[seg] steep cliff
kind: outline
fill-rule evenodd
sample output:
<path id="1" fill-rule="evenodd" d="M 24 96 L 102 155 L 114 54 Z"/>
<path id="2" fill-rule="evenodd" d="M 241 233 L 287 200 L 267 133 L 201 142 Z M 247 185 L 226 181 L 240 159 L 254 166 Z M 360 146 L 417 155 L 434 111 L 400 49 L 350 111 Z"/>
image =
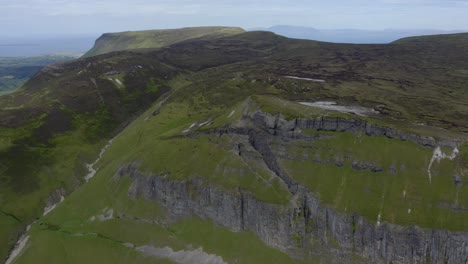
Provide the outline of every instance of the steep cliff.
<path id="1" fill-rule="evenodd" d="M 192 215 L 211 220 L 234 231 L 252 231 L 265 243 L 282 251 L 293 254 L 299 251 L 304 258 L 312 255 L 333 256 L 333 263 L 342 263 L 355 254 L 362 256 L 362 260 L 356 259 L 356 262 L 369 263 L 466 263 L 468 256 L 468 232 L 452 232 L 441 230 L 422 229 L 415 226 L 407 227 L 387 223 L 373 224 L 362 216 L 342 214 L 325 206 L 304 188 L 300 187 L 290 204 L 286 205 L 269 204 L 255 199 L 241 190 L 236 194 L 225 192 L 198 179 L 193 179 L 186 181 L 170 181 L 159 175 L 149 176 L 139 172 L 136 167 L 129 165 L 121 168 L 118 173 L 119 177 L 129 175 L 135 180 L 127 194 L 136 199 L 140 197 L 157 202 L 179 217 Z M 325 247 L 328 252 L 324 252 Z"/>
<path id="2" fill-rule="evenodd" d="M 370 136 L 385 136 L 394 140 L 413 141 L 426 147 L 434 147 L 439 144 L 435 139 L 401 132 L 395 129 L 372 124 L 358 119 L 346 119 L 322 117 L 315 119 L 300 118 L 287 121 L 279 116 L 274 116 L 258 111 L 244 115 L 242 122 L 245 125 L 211 131 L 203 133 L 248 135 L 251 146 L 260 153 L 268 167 L 285 183 L 293 196 L 287 204 L 273 204 L 260 201 L 241 188 L 236 191 L 226 191 L 198 177 L 192 177 L 187 180 L 173 180 L 165 175 L 146 173 L 138 170 L 138 166 L 132 163 L 122 166 L 114 178 L 116 180 L 129 175 L 133 179 L 133 183 L 128 191 L 128 195 L 134 199 L 142 198 L 157 202 L 177 217 L 187 217 L 193 215 L 210 220 L 233 231 L 252 231 L 266 244 L 300 258 L 317 255 L 334 256 L 330 259 L 335 263 L 341 263 L 354 256 L 355 262 L 372 263 L 465 263 L 468 258 L 468 232 L 457 232 L 391 224 L 386 222 L 371 222 L 365 217 L 359 215 L 340 212 L 326 205 L 305 187 L 296 181 L 284 171 L 268 143 L 269 137 L 292 138 L 302 138 L 302 134 L 294 134 L 297 130 L 308 129 L 357 133 L 361 131 Z M 455 146 L 455 142 L 444 141 L 443 144 Z M 362 257 L 361 261 L 355 255 Z"/>

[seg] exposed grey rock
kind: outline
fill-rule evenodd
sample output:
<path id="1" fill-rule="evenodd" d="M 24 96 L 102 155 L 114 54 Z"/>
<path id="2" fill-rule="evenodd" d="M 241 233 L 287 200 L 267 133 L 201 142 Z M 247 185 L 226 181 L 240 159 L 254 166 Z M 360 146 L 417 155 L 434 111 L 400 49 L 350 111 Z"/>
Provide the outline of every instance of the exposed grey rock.
<path id="1" fill-rule="evenodd" d="M 352 162 L 352 168 L 356 170 L 369 170 L 373 172 L 383 172 L 383 169 L 374 164 L 369 162 L 359 161 L 356 160 Z"/>
<path id="2" fill-rule="evenodd" d="M 368 260 L 363 263 L 466 263 L 468 256 L 468 232 L 453 232 L 400 226 L 386 223 L 378 225 L 370 222 L 363 217 L 338 212 L 325 206 L 302 186 L 298 186 L 297 192 L 289 204 L 281 205 L 262 202 L 240 189 L 236 192 L 228 192 L 197 178 L 184 181 L 173 181 L 166 177 L 154 174 L 149 176 L 139 172 L 133 164 L 122 167 L 116 175 L 116 179 L 129 174 L 134 180 L 128 193 L 132 197 L 156 201 L 176 216 L 188 216 L 192 215 L 211 220 L 217 224 L 238 232 L 248 230 L 253 232 L 266 244 L 288 253 L 302 251 L 312 255 L 318 244 L 327 249 L 320 254 L 332 253 L 334 263 L 344 263 L 351 254 L 359 254 Z M 319 241 L 313 246 L 311 241 Z"/>
<path id="3" fill-rule="evenodd" d="M 327 131 L 348 132 L 356 133 L 363 132 L 369 136 L 385 136 L 389 138 L 415 142 L 421 145 L 431 147 L 433 148 L 437 146 L 437 143 L 449 146 L 456 145 L 456 143 L 445 140 L 441 142 L 436 142 L 435 138 L 411 134 L 392 128 L 369 123 L 360 119 L 348 119 L 337 117 L 328 117 L 324 116 L 313 119 L 298 118 L 288 121 L 284 119 L 279 115 L 272 115 L 259 111 L 255 111 L 243 117 L 248 118 L 255 124 L 267 127 L 270 132 L 275 135 L 279 134 L 285 136 L 291 135 L 293 131 L 297 130 L 310 129 Z"/>
<path id="4" fill-rule="evenodd" d="M 455 185 L 459 185 L 462 184 L 460 175 L 455 175 L 454 174 L 453 179 Z"/>
<path id="5" fill-rule="evenodd" d="M 211 254 L 204 252 L 202 248 L 200 248 L 193 250 L 185 250 L 175 251 L 171 248 L 167 247 L 161 248 L 157 248 L 149 245 L 145 245 L 136 248 L 136 250 L 145 253 L 145 254 L 162 258 L 166 258 L 180 264 L 191 264 L 195 263 L 200 264 L 228 264 L 223 261 L 222 257 Z"/>
<path id="6" fill-rule="evenodd" d="M 176 218 L 195 215 L 201 218 L 210 220 L 233 231 L 251 231 L 268 245 L 295 256 L 319 255 L 326 255 L 335 263 L 345 263 L 355 254 L 365 257 L 364 263 L 468 263 L 468 232 L 455 232 L 428 229 L 384 223 L 373 223 L 361 216 L 339 212 L 324 205 L 316 197 L 287 174 L 277 161 L 277 155 L 285 155 L 278 146 L 272 151 L 272 144 L 276 139 L 287 140 L 301 139 L 314 140 L 313 136 L 302 135 L 295 132 L 307 129 L 347 132 L 372 136 L 385 136 L 396 140 L 412 141 L 423 146 L 434 147 L 438 144 L 433 138 L 405 133 L 391 128 L 375 125 L 362 120 L 324 117 L 313 119 L 298 118 L 288 121 L 277 115 L 271 115 L 259 111 L 250 113 L 245 113 L 239 124 L 202 133 L 238 135 L 245 140 L 232 150 L 242 157 L 257 157 L 249 152 L 256 151 L 270 171 L 285 183 L 293 197 L 289 203 L 282 205 L 263 202 L 256 199 L 246 191 L 241 189 L 228 191 L 196 177 L 183 181 L 173 181 L 166 175 L 140 173 L 134 164 L 123 166 L 116 175 L 116 179 L 128 175 L 135 180 L 127 193 L 133 198 L 141 198 L 154 201 L 166 208 Z M 314 161 L 340 165 L 351 157 L 327 157 L 315 156 Z M 377 172 L 384 171 L 378 165 L 357 161 L 352 165 L 356 169 L 365 169 Z M 396 173 L 396 164 L 388 169 Z M 401 164 L 400 171 L 405 170 L 405 165 Z"/>
<path id="7" fill-rule="evenodd" d="M 120 74 L 120 72 L 115 70 L 114 70 L 107 72 L 101 75 L 104 76 L 111 76 L 115 75 Z"/>
<path id="8" fill-rule="evenodd" d="M 46 201 L 46 207 L 50 207 L 60 202 L 67 194 L 66 190 L 62 188 L 58 188 L 58 189 L 53 190 L 49 195 Z"/>
<path id="9" fill-rule="evenodd" d="M 344 158 L 339 156 L 335 156 L 335 158 L 334 162 L 335 166 L 339 167 L 343 167 L 344 165 L 344 160 L 345 160 Z"/>

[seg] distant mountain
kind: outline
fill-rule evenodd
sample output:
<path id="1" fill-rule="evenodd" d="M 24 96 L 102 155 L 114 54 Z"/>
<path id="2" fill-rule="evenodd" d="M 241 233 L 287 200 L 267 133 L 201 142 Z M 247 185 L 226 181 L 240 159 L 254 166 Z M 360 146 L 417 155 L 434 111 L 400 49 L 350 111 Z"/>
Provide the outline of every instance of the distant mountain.
<path id="1" fill-rule="evenodd" d="M 85 54 L 85 57 L 89 57 L 114 51 L 119 51 L 123 50 L 147 48 L 158 48 L 186 40 L 209 36 L 224 36 L 233 34 L 237 34 L 245 32 L 243 29 L 236 27 L 198 27 L 196 28 L 185 28 L 170 30 L 157 30 L 135 31 L 103 34 L 100 38 L 97 39 L 93 48 Z"/>
<path id="2" fill-rule="evenodd" d="M 429 29 L 397 29 L 375 30 L 343 29 L 325 30 L 317 29 L 310 27 L 280 25 L 267 28 L 255 28 L 250 30 L 262 30 L 269 31 L 291 38 L 306 39 L 330 42 L 343 43 L 370 44 L 375 43 L 388 43 L 403 38 L 414 36 L 460 33 L 465 31 L 459 30 L 448 31 Z"/>

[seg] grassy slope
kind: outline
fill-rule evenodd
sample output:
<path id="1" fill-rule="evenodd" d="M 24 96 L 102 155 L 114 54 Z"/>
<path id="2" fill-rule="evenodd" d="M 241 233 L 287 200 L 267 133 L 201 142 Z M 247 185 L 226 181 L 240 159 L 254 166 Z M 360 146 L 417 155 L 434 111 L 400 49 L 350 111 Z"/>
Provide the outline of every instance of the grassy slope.
<path id="1" fill-rule="evenodd" d="M 155 106 L 137 119 L 116 138 L 113 149 L 104 160 L 115 161 L 120 163 L 137 162 L 143 171 L 148 171 L 156 173 L 168 173 L 171 178 L 182 180 L 195 176 L 205 178 L 210 182 L 223 186 L 228 190 L 234 190 L 238 187 L 244 188 L 261 200 L 276 203 L 284 203 L 288 201 L 288 194 L 283 186 L 275 183 L 268 184 L 271 177 L 270 172 L 264 168 L 245 163 L 234 151 L 236 146 L 235 139 L 229 136 L 219 137 L 212 135 L 204 135 L 194 138 L 187 136 L 183 131 L 189 128 L 196 123 L 192 130 L 201 129 L 209 129 L 231 123 L 240 118 L 242 103 L 251 93 L 271 91 L 271 87 L 260 85 L 252 85 L 252 89 L 239 90 L 237 86 L 250 84 L 243 80 L 231 81 L 216 84 L 208 83 L 204 87 L 201 83 L 194 84 L 190 81 L 178 80 L 170 84 L 176 89 L 164 106 Z M 211 89 L 221 89 L 226 93 L 230 94 L 231 98 L 225 101 L 217 100 L 216 93 L 206 93 Z M 212 121 L 212 125 L 198 126 L 206 121 Z M 228 117 L 231 110 L 235 110 L 239 114 Z M 127 146 L 134 146 L 130 150 Z"/>
<path id="2" fill-rule="evenodd" d="M 80 60 L 45 69 L 19 91 L 15 93 L 1 97 L 0 146 L 0 210 L 15 217 L 18 221 L 14 222 L 2 213 L 2 222 L 9 222 L 0 228 L 0 258 L 4 258 L 16 240 L 19 232 L 36 217 L 41 215 L 47 198 L 52 190 L 59 188 L 71 191 L 81 184 L 86 173 L 85 164 L 94 160 L 105 140 L 120 126 L 168 90 L 161 79 L 169 73 L 170 69 L 164 70 L 162 66 L 157 73 L 153 72 L 150 58 L 138 61 L 145 69 L 127 71 L 128 66 L 135 67 L 136 63 L 124 55 L 101 60 L 95 65 Z M 122 73 L 116 76 L 101 76 L 113 66 Z M 118 86 L 115 82 L 108 80 L 109 77 L 120 78 L 125 87 Z M 97 87 L 93 84 L 92 79 L 96 81 Z"/>
<path id="3" fill-rule="evenodd" d="M 286 39 L 266 32 L 249 32 L 243 34 L 216 39 L 203 39 L 179 43 L 159 51 L 161 59 L 170 64 L 197 71 L 206 67 L 218 67 L 217 71 L 220 77 L 230 73 L 236 73 L 273 84 L 278 88 L 286 91 L 286 98 L 293 100 L 309 100 L 326 99 L 340 101 L 346 103 L 362 104 L 376 108 L 384 114 L 407 122 L 424 123 L 453 130 L 468 131 L 468 124 L 463 120 L 468 120 L 468 94 L 464 86 L 468 80 L 468 76 L 464 70 L 467 66 L 468 54 L 467 48 L 463 41 L 464 33 L 459 37 L 459 41 L 449 42 L 435 48 L 431 46 L 402 44 L 370 45 L 335 44 L 311 41 Z M 316 83 L 298 80 L 283 79 L 285 75 L 321 79 L 327 83 Z M 219 61 L 222 55 L 224 65 Z"/>
<path id="4" fill-rule="evenodd" d="M 417 225 L 421 227 L 441 229 L 460 230 L 467 230 L 468 185 L 455 185 L 454 178 L 457 174 L 463 183 L 467 181 L 466 171 L 468 167 L 464 163 L 465 157 L 460 155 L 452 161 L 446 160 L 433 163 L 431 170 L 431 182 L 427 171 L 433 153 L 432 149 L 414 143 L 380 137 L 371 137 L 361 134 L 305 130 L 300 133 L 320 137 L 312 142 L 300 141 L 289 142 L 286 148 L 286 155 L 281 155 L 281 162 L 291 176 L 306 186 L 328 205 L 346 213 L 364 215 L 371 221 L 376 222 L 380 213 L 380 220 L 403 225 Z M 304 106 L 269 96 L 258 96 L 254 98 L 264 111 L 274 114 L 279 113 L 289 118 L 298 117 L 313 118 L 317 116 L 336 116 L 350 119 L 350 115 L 322 110 Z M 366 121 L 389 127 L 399 128 L 400 124 L 393 121 L 373 120 L 366 117 Z M 375 167 L 383 169 L 383 172 L 373 172 L 369 169 L 353 169 L 353 163 L 362 164 L 370 164 Z M 417 132 L 414 127 L 405 127 L 406 131 L 413 133 Z M 438 130 L 427 128 L 427 132 L 437 135 Z M 468 151 L 467 145 L 459 147 L 461 153 Z M 272 145 L 276 149 L 281 149 L 279 141 Z M 451 149 L 445 149 L 446 154 L 451 155 Z M 342 161 L 342 165 L 337 166 L 337 161 Z M 451 134 L 438 134 L 444 137 Z"/>
<path id="5" fill-rule="evenodd" d="M 240 28 L 220 27 L 198 27 L 196 28 L 186 28 L 170 30 L 159 30 L 137 31 L 114 33 L 108 33 L 101 36 L 96 42 L 94 47 L 83 56 L 85 57 L 89 57 L 114 51 L 119 51 L 123 50 L 149 48 L 159 48 L 179 42 L 192 39 L 204 37 L 219 37 L 227 35 L 243 33 L 245 31 Z"/>
<path id="6" fill-rule="evenodd" d="M 156 105 L 135 121 L 120 134 L 116 138 L 99 164 L 100 171 L 89 183 L 83 186 L 63 202 L 56 210 L 46 217 L 39 220 L 32 228 L 30 245 L 16 263 L 29 263 L 49 259 L 59 262 L 79 263 L 94 255 L 104 263 L 113 263 L 112 258 L 122 263 L 134 256 L 133 263 L 145 263 L 141 256 L 121 244 L 125 242 L 139 246 L 148 244 L 157 247 L 168 246 L 176 250 L 202 247 L 205 252 L 221 256 L 229 263 L 296 263 L 284 254 L 267 247 L 250 232 L 234 233 L 205 221 L 197 219 L 187 219 L 168 224 L 146 223 L 143 219 L 160 222 L 164 222 L 166 212 L 155 203 L 142 200 L 133 200 L 126 195 L 132 181 L 128 178 L 117 181 L 112 178 L 120 164 L 133 161 L 141 161 L 141 167 L 152 171 L 169 173 L 173 177 L 180 179 L 193 175 L 204 177 L 228 189 L 240 186 L 257 195 L 259 199 L 271 200 L 278 199 L 274 194 L 274 185 L 264 193 L 265 186 L 263 182 L 256 186 L 255 179 L 262 176 L 249 173 L 252 169 L 246 165 L 225 157 L 230 152 L 209 154 L 225 144 L 223 139 L 217 143 L 209 143 L 202 138 L 195 139 L 191 138 L 172 139 L 193 122 L 198 120 L 208 113 L 215 116 L 218 111 L 189 111 L 177 103 L 171 102 L 161 108 Z M 175 164 L 171 159 L 183 160 L 179 157 L 173 157 L 171 151 L 190 151 L 177 148 L 179 142 L 183 142 L 182 147 L 193 149 L 195 143 L 198 148 L 196 157 L 188 158 L 185 165 Z M 114 209 L 114 216 L 120 217 L 104 222 L 89 222 L 91 217 L 102 213 L 105 207 Z M 247 171 L 244 175 L 235 174 L 225 175 L 216 173 L 210 163 L 214 163 L 222 171 L 227 171 L 231 168 Z M 165 161 L 158 158 L 158 152 L 167 155 Z M 160 110 L 160 115 L 147 119 L 154 112 Z M 143 158 L 146 154 L 155 156 L 147 160 Z M 190 172 L 181 173 L 181 169 L 190 168 Z M 208 149 L 204 149 L 203 144 L 212 144 Z M 129 151 L 128 145 L 136 146 Z M 53 252 L 49 249 L 57 245 Z M 78 236 L 72 234 L 85 234 Z"/>
<path id="7" fill-rule="evenodd" d="M 201 90 L 179 79 L 178 83 L 183 83 L 163 107 L 156 104 L 118 135 L 98 165 L 100 172 L 88 183 L 74 193 L 52 213 L 33 226 L 30 245 L 16 263 L 29 263 L 33 260 L 50 259 L 61 262 L 79 263 L 94 254 L 106 263 L 115 258 L 120 262 L 133 257 L 138 264 L 149 261 L 121 244 L 127 242 L 139 246 L 148 244 L 158 247 L 169 246 L 175 250 L 203 247 L 206 252 L 222 256 L 228 263 L 294 263 L 288 257 L 263 245 L 255 236 L 249 233 L 233 233 L 198 219 L 188 219 L 168 224 L 156 224 L 164 221 L 166 212 L 155 203 L 142 200 L 133 200 L 126 195 L 132 181 L 127 178 L 117 181 L 112 178 L 120 164 L 138 162 L 141 170 L 167 174 L 174 179 L 182 180 L 194 175 L 205 178 L 228 191 L 244 188 L 259 199 L 269 202 L 285 202 L 283 196 L 271 196 L 276 193 L 274 184 L 264 192 L 265 185 L 261 180 L 257 186 L 255 179 L 262 173 L 221 174 L 231 169 L 251 171 L 252 167 L 238 162 L 235 155 L 230 154 L 229 137 L 180 137 L 182 131 L 195 122 L 201 122 L 210 118 L 214 120 L 211 128 L 231 123 L 240 118 L 243 111 L 242 95 L 220 108 L 199 107 L 205 103 L 200 97 L 186 102 L 183 95 L 189 92 L 193 96 Z M 442 176 L 454 168 L 451 164 L 444 170 L 436 164 L 433 185 L 427 184 L 427 176 L 424 172 L 432 151 L 410 142 L 402 142 L 381 137 L 359 137 L 346 133 L 322 133 L 332 138 L 312 142 L 303 150 L 304 143 L 292 143 L 287 151 L 290 157 L 314 156 L 318 153 L 324 160 L 341 154 L 345 154 L 359 160 L 372 161 L 385 168 L 394 164 L 405 166 L 405 171 L 392 175 L 353 171 L 348 163 L 342 168 L 317 164 L 310 160 L 303 162 L 282 161 L 292 176 L 307 186 L 330 206 L 346 212 L 362 214 L 375 221 L 378 213 L 382 213 L 382 220 L 411 225 L 417 223 L 424 226 L 464 229 L 465 214 L 450 214 L 435 205 L 441 200 L 452 198 L 451 182 Z M 299 105 L 261 96 L 255 99 L 266 111 L 286 112 L 290 117 L 303 116 L 335 115 L 333 112 L 303 108 Z M 113 208 L 115 219 L 103 222 L 89 220 L 93 216 L 102 214 L 104 208 Z M 445 187 L 443 192 L 432 193 L 436 185 Z M 275 92 L 266 86 L 256 93 Z M 460 197 L 465 197 L 466 189 L 460 187 Z M 405 200 L 401 196 L 404 188 L 408 191 Z M 464 198 L 459 201 L 459 205 L 465 205 L 468 201 Z M 420 204 L 416 199 L 425 199 L 428 204 Z M 232 84 L 223 86 L 225 90 L 234 88 Z M 410 214 L 406 213 L 408 205 L 414 211 Z M 150 219 L 156 223 L 147 223 L 142 219 Z M 56 244 L 58 248 L 51 251 L 50 246 Z M 307 134 L 320 132 L 303 131 Z M 350 115 L 337 114 L 343 118 Z M 236 115 L 228 116 L 234 110 Z M 73 247 L 73 255 L 68 255 Z M 191 154 L 196 149 L 196 155 Z"/>
<path id="8" fill-rule="evenodd" d="M 0 98 L 1 109 L 0 114 L 0 158 L 2 162 L 2 169 L 0 173 L 2 199 L 1 208 L 21 221 L 16 224 L 3 225 L 0 233 L 5 235 L 0 246 L 0 256 L 4 256 L 15 241 L 18 234 L 33 218 L 41 214 L 46 198 L 51 191 L 59 187 L 72 190 L 81 183 L 85 172 L 85 163 L 91 161 L 92 154 L 96 155 L 99 147 L 103 145 L 102 139 L 108 137 L 113 130 L 123 124 L 139 111 L 168 90 L 169 80 L 184 71 L 166 64 L 158 62 L 158 53 L 144 53 L 138 54 L 122 52 L 57 65 L 44 69 L 18 92 Z M 20 159 L 17 149 L 20 145 L 20 153 L 27 155 Z M 222 57 L 217 57 L 218 63 L 226 63 Z M 116 84 L 117 77 L 123 82 L 123 86 Z M 61 140 L 55 140 L 57 135 L 60 139 L 64 133 L 68 135 Z M 26 160 L 30 161 L 27 166 L 21 166 Z M 172 81 L 170 87 L 178 87 Z M 277 199 L 272 194 L 270 199 Z"/>
<path id="9" fill-rule="evenodd" d="M 414 225 L 439 229 L 464 230 L 468 228 L 467 222 L 468 214 L 464 209 L 468 203 L 467 188 L 453 184 L 453 176 L 459 174 L 460 170 L 456 168 L 456 162 L 443 161 L 432 168 L 433 174 L 431 183 L 428 178 L 427 169 L 432 154 L 431 150 L 412 143 L 400 142 L 384 138 L 360 137 L 351 134 L 343 133 L 309 144 L 297 144 L 300 146 L 291 146 L 289 150 L 290 155 L 297 157 L 309 157 L 304 161 L 284 160 L 285 166 L 292 175 L 317 193 L 320 198 L 328 204 L 345 212 L 363 215 L 374 221 L 385 221 L 405 225 Z M 379 173 L 352 169 L 352 160 L 372 162 L 385 169 L 385 172 Z M 341 167 L 331 164 L 324 165 L 314 161 L 318 156 L 325 160 L 333 160 L 335 156 L 345 156 L 352 157 Z M 390 166 L 395 166 L 398 172 L 392 174 L 389 170 Z M 309 152 L 305 146 L 312 148 Z"/>
<path id="10" fill-rule="evenodd" d="M 174 177 L 182 178 L 194 171 L 227 189 L 242 186 L 250 190 L 257 198 L 272 202 L 284 202 L 286 197 L 280 187 L 272 184 L 262 188 L 264 172 L 253 170 L 229 154 L 231 139 L 225 138 L 213 145 L 213 139 L 208 137 L 195 140 L 175 137 L 194 122 L 212 119 L 217 126 L 231 121 L 226 117 L 236 105 L 252 94 L 268 94 L 291 100 L 333 99 L 345 103 L 358 103 L 374 107 L 385 103 L 384 113 L 400 119 L 398 126 L 422 121 L 464 130 L 466 120 L 462 118 L 467 112 L 464 90 L 460 88 L 466 79 L 464 75 L 451 75 L 450 68 L 464 68 L 465 54 L 460 47 L 447 56 L 444 49 L 422 53 L 423 48 L 404 45 L 341 45 L 306 41 L 290 40 L 263 32 L 251 32 L 239 35 L 213 39 L 202 39 L 178 43 L 158 51 L 145 51 L 141 53 L 116 53 L 78 61 L 55 71 L 45 72 L 26 85 L 25 89 L 10 96 L 0 98 L 2 121 L 0 149 L 5 154 L 18 142 L 24 142 L 57 107 L 51 102 L 58 101 L 79 114 L 89 112 L 79 119 L 83 121 L 99 115 L 99 91 L 106 101 L 106 105 L 120 122 L 130 116 L 117 111 L 121 99 L 130 113 L 134 113 L 156 97 L 146 97 L 147 93 L 155 89 L 152 82 L 156 81 L 159 90 L 162 86 L 183 87 L 173 94 L 161 117 L 172 121 L 153 118 L 146 123 L 141 118 L 126 130 L 127 137 L 119 147 L 118 140 L 113 152 L 118 161 L 139 161 L 145 169 L 155 172 L 171 172 Z M 386 185 L 376 186 L 375 177 L 356 172 L 346 167 L 342 169 L 320 167 L 325 173 L 311 176 L 324 184 L 317 187 L 304 170 L 317 169 L 313 163 L 285 165 L 295 177 L 320 195 L 324 202 L 340 210 L 354 210 L 374 221 L 378 212 L 379 197 L 384 193 L 396 200 L 401 200 L 401 193 L 407 179 L 400 181 L 392 175 L 381 175 Z M 76 146 L 76 152 L 52 150 L 44 164 L 31 164 L 30 169 L 40 168 L 39 174 L 15 172 L 11 175 L 21 175 L 17 185 L 25 189 L 40 183 L 40 194 L 34 190 L 26 194 L 24 200 L 9 195 L 15 192 L 2 190 L 2 207 L 15 209 L 7 214 L 20 214 L 24 207 L 29 208 L 21 219 L 23 227 L 33 215 L 40 215 L 40 205 L 49 191 L 65 182 L 70 174 L 83 172 L 83 163 L 90 160 L 90 153 L 97 153 L 101 141 L 86 142 L 86 131 L 100 131 L 98 119 L 93 122 L 79 123 L 82 130 L 66 135 L 58 146 Z M 369 143 L 366 139 L 362 146 L 365 152 L 373 151 L 372 144 L 382 145 L 386 150 L 378 160 L 389 160 L 400 147 L 416 152 L 419 162 L 410 168 L 415 172 L 409 182 L 412 187 L 424 184 L 420 191 L 408 191 L 408 197 L 424 197 L 430 200 L 428 206 L 413 201 L 385 202 L 385 211 L 397 206 L 399 212 L 384 211 L 381 219 L 399 223 L 456 229 L 465 228 L 460 220 L 466 219 L 465 215 L 455 214 L 445 217 L 439 203 L 452 205 L 454 200 L 450 177 L 438 177 L 455 169 L 452 163 L 434 167 L 443 172 L 434 176 L 444 186 L 443 193 L 429 194 L 435 190 L 423 182 L 428 177 L 423 173 L 431 151 L 406 146 L 389 147 L 386 140 Z M 337 192 L 338 183 L 349 176 L 360 177 L 369 185 L 373 201 L 372 208 L 348 206 L 345 200 L 325 194 Z M 180 147 L 170 153 L 171 157 L 189 156 L 194 147 L 199 147 L 204 154 L 188 161 L 182 171 L 170 158 L 164 165 L 152 162 L 144 152 L 164 159 L 165 149 L 175 145 Z M 0 234 L 8 233 L 9 238 L 0 248 L 6 253 L 5 245 L 12 242 L 17 230 L 8 232 L 18 227 L 14 219 L 1 213 L 1 222 L 12 227 L 0 230 Z M 370 193 L 352 185 L 345 185 L 346 197 L 366 198 Z M 335 139 L 341 144 L 336 153 L 346 152 L 352 144 L 353 137 L 340 135 Z M 327 79 L 327 83 L 323 84 L 283 79 L 284 75 Z M 218 174 L 217 167 L 220 163 L 225 168 L 245 171 L 244 177 L 224 177 L 232 174 Z M 112 70 L 120 72 L 110 77 L 125 79 L 123 88 L 101 75 Z M 458 207 L 466 206 L 466 192 L 464 184 L 459 192 Z M 189 82 L 179 78 L 173 83 L 168 81 L 180 73 L 197 72 L 189 76 Z M 290 117 L 304 114 L 303 108 L 287 110 Z M 415 217 L 407 217 L 407 205 L 415 205 Z M 421 218 L 434 213 L 439 216 L 432 222 Z M 134 69 L 141 64 L 145 70 L 128 73 L 126 69 Z M 94 89 L 88 78 L 95 78 L 100 89 Z M 50 170 L 61 176 L 52 180 L 48 177 Z M 327 176 L 329 171 L 337 174 L 332 182 Z M 284 110 L 283 105 L 273 104 L 270 108 Z M 427 63 L 429 67 L 418 70 L 421 63 Z M 125 142 L 137 147 L 130 150 Z M 41 149 L 34 146 L 32 155 Z M 30 121 L 24 116 L 34 114 Z M 56 122 L 52 118 L 46 127 Z M 200 166 L 204 160 L 210 166 Z M 104 133 L 98 139 L 110 135 Z M 155 134 L 169 138 L 157 138 Z M 461 52 L 456 59 L 455 51 Z M 446 55 L 450 60 L 440 59 Z"/>

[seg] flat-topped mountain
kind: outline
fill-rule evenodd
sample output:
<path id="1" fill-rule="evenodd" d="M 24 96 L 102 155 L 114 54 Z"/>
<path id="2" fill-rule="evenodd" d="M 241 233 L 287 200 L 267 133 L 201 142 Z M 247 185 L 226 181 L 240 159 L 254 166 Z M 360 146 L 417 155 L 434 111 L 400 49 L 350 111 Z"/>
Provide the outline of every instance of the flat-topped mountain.
<path id="1" fill-rule="evenodd" d="M 84 55 L 84 57 L 88 57 L 115 51 L 146 48 L 158 48 L 186 40 L 204 37 L 219 37 L 246 32 L 243 29 L 234 27 L 196 27 L 194 28 L 184 28 L 178 29 L 158 30 L 136 31 L 113 33 L 107 33 L 98 38 L 93 48 Z"/>

